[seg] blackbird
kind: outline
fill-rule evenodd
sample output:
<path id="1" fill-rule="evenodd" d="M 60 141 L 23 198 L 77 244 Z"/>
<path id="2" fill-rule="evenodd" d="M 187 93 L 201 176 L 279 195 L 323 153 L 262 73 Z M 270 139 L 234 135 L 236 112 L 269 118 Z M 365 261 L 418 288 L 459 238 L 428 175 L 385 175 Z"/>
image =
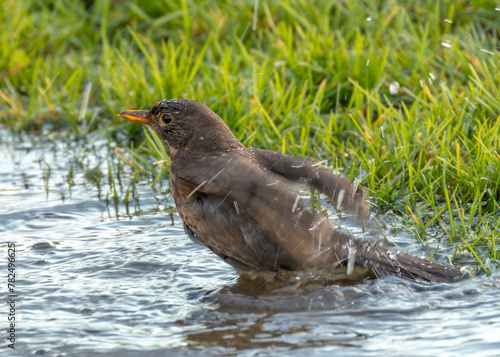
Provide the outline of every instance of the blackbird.
<path id="1" fill-rule="evenodd" d="M 134 110 L 120 112 L 119 116 L 147 125 L 155 131 L 169 146 L 171 158 L 171 190 L 179 214 L 184 223 L 185 232 L 194 242 L 205 246 L 241 273 L 248 272 L 256 273 L 267 281 L 274 280 L 280 271 L 317 270 L 331 270 L 344 264 L 349 274 L 355 264 L 363 266 L 378 275 L 388 274 L 423 283 L 434 282 L 451 282 L 462 275 L 459 269 L 450 265 L 415 257 L 406 253 L 392 250 L 382 243 L 356 239 L 351 235 L 334 229 L 326 217 L 312 212 L 296 193 L 290 190 L 287 184 L 291 181 L 302 181 L 326 195 L 337 208 L 349 211 L 365 221 L 369 218 L 369 210 L 362 191 L 345 179 L 314 163 L 266 150 L 247 148 L 237 139 L 222 119 L 208 107 L 194 100 L 180 99 L 158 101 L 150 110 Z"/>

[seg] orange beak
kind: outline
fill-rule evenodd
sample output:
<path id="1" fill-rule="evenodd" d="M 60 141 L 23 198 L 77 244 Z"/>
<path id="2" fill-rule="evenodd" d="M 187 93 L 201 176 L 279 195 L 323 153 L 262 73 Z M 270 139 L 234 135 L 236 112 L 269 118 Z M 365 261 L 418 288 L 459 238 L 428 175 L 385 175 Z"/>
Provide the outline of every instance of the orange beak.
<path id="1" fill-rule="evenodd" d="M 129 111 L 124 111 L 119 113 L 118 116 L 120 116 L 130 120 L 133 121 L 148 125 L 153 121 L 149 118 L 149 111 L 145 110 L 131 110 Z"/>

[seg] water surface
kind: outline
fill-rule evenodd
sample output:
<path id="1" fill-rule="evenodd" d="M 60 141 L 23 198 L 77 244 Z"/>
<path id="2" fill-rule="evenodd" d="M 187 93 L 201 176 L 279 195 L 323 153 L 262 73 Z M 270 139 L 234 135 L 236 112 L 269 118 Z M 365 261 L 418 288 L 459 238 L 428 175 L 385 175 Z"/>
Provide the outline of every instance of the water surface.
<path id="1" fill-rule="evenodd" d="M 16 136 L 3 129 L 0 133 L 0 228 L 2 257 L 6 257 L 6 242 L 16 242 L 17 312 L 18 318 L 16 351 L 8 350 L 2 336 L 1 355 L 96 356 L 220 356 L 224 355 L 257 356 L 406 356 L 455 355 L 500 356 L 500 275 L 497 271 L 491 277 L 479 276 L 452 284 L 439 284 L 427 287 L 388 277 L 352 285 L 326 284 L 324 278 L 303 274 L 278 287 L 269 288 L 239 279 L 235 272 L 206 249 L 195 245 L 186 237 L 177 214 L 170 214 L 173 203 L 168 193 L 168 180 L 152 188 L 152 180 L 144 179 L 134 182 L 132 171 L 111 148 L 115 145 L 97 136 L 89 136 L 88 141 L 64 138 L 45 132 L 37 137 Z M 402 230 L 390 239 L 414 254 L 429 255 Z M 85 170 L 99 166 L 104 175 L 99 186 L 85 179 Z M 114 184 L 108 180 L 108 170 L 119 174 L 120 180 Z M 7 300 L 6 289 L 1 289 L 2 302 Z M 7 324 L 4 316 L 1 330 L 6 332 Z M 129 202 L 124 202 L 128 189 L 131 193 Z M 112 200 L 115 189 L 119 201 Z"/>

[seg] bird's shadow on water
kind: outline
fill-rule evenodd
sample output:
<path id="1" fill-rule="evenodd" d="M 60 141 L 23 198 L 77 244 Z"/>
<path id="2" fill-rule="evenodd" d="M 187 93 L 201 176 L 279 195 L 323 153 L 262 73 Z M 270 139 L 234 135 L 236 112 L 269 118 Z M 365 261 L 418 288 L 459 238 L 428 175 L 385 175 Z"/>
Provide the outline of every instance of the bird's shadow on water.
<path id="1" fill-rule="evenodd" d="M 499 278 L 480 276 L 449 283 L 424 285 L 391 276 L 376 278 L 364 269 L 355 270 L 352 276 L 347 276 L 345 266 L 330 272 L 303 272 L 283 274 L 271 283 L 243 276 L 216 290 L 209 292 L 202 298 L 204 308 L 193 311 L 177 323 L 184 328 L 183 341 L 192 349 L 208 349 L 206 353 L 218 348 L 222 351 L 241 351 L 265 348 L 274 352 L 286 353 L 302 351 L 309 348 L 333 348 L 344 352 L 347 347 L 353 356 L 370 341 L 382 338 L 387 331 L 406 329 L 412 330 L 413 320 L 426 327 L 432 320 L 437 324 L 445 324 L 443 317 L 462 311 L 464 304 L 476 304 L 473 299 L 486 291 L 485 301 L 491 300 Z"/>
<path id="2" fill-rule="evenodd" d="M 291 348 L 323 346 L 327 344 L 345 345 L 356 344 L 367 337 L 351 326 L 345 328 L 339 320 L 358 321 L 366 313 L 371 314 L 372 302 L 377 301 L 376 309 L 389 310 L 393 309 L 398 310 L 397 303 L 402 300 L 419 301 L 418 292 L 445 291 L 450 288 L 448 284 L 439 284 L 431 286 L 424 286 L 392 277 L 375 278 L 365 270 L 355 271 L 352 278 L 346 278 L 346 268 L 340 268 L 332 273 L 304 272 L 292 274 L 286 274 L 270 284 L 240 276 L 233 285 L 224 286 L 219 290 L 208 293 L 202 300 L 210 308 L 196 310 L 177 323 L 183 326 L 193 326 L 203 321 L 203 327 L 190 330 L 184 334 L 185 342 L 192 348 L 203 348 L 214 346 L 215 340 L 218 346 L 238 349 L 276 347 Z M 325 338 L 315 336 L 316 330 L 324 322 L 332 329 Z M 388 308 L 381 300 L 395 299 Z M 417 303 L 415 309 L 424 308 Z"/>

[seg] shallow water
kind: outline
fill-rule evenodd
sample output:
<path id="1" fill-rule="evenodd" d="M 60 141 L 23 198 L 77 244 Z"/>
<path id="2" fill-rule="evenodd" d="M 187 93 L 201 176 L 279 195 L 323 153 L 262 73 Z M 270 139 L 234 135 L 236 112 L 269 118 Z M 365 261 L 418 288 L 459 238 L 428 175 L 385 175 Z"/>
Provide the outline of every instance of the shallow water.
<path id="1" fill-rule="evenodd" d="M 306 275 L 298 277 L 279 287 L 267 288 L 240 280 L 234 271 L 207 250 L 194 244 L 185 236 L 179 216 L 169 214 L 173 203 L 165 192 L 169 186 L 153 188 L 149 180 L 133 184 L 131 170 L 125 165 L 115 186 L 120 202 L 113 202 L 113 188 L 107 177 L 108 168 L 116 172 L 123 163 L 103 138 L 88 137 L 93 144 L 79 143 L 45 133 L 37 139 L 14 136 L 10 132 L 0 131 L 0 224 L 2 263 L 1 299 L 6 302 L 6 267 L 7 241 L 16 243 L 16 317 L 21 319 L 16 325 L 16 351 L 6 348 L 6 310 L 1 311 L 2 355 L 94 356 L 107 355 L 130 356 L 215 356 L 230 355 L 253 356 L 332 356 L 405 356 L 454 355 L 500 356 L 500 273 L 463 280 L 457 283 L 421 286 L 388 277 L 352 285 L 325 284 L 322 279 Z M 104 174 L 100 188 L 83 178 L 87 167 L 99 165 Z M 401 232 L 390 238 L 414 254 L 424 254 L 418 244 L 403 244 L 407 236 Z M 128 188 L 132 192 L 129 204 L 122 202 Z M 73 187 L 67 180 L 73 165 Z"/>

